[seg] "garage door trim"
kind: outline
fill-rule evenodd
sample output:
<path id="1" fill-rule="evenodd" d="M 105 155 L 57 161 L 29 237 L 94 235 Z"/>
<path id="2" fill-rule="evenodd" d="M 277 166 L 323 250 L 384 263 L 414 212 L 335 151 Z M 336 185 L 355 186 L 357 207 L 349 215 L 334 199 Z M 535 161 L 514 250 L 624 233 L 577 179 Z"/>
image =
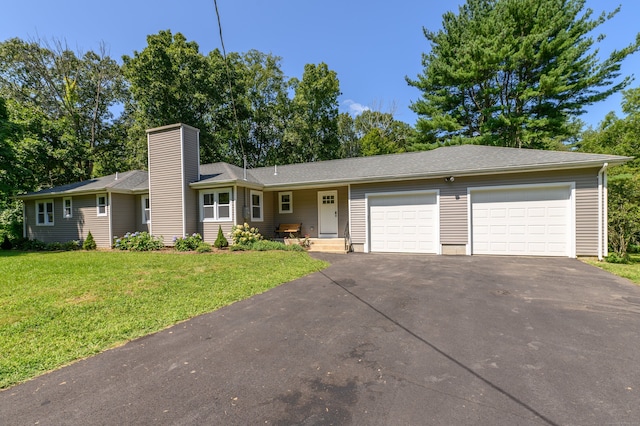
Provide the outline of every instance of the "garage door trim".
<path id="1" fill-rule="evenodd" d="M 531 184 L 509 185 L 502 185 L 475 187 L 467 187 L 467 199 L 468 239 L 469 243 L 467 247 L 467 255 L 473 255 L 473 237 L 472 218 L 473 212 L 472 208 L 473 204 L 472 199 L 473 193 L 494 191 L 507 190 L 549 189 L 556 188 L 565 188 L 569 189 L 570 197 L 568 204 L 569 205 L 568 218 L 568 252 L 567 257 L 576 258 L 576 199 L 575 182 L 554 182 L 550 183 Z"/>
<path id="2" fill-rule="evenodd" d="M 435 195 L 434 240 L 435 250 L 434 254 L 441 254 L 440 235 L 440 192 L 438 188 L 433 190 L 419 190 L 397 191 L 379 192 L 365 193 L 365 228 L 366 226 L 364 252 L 366 253 L 371 252 L 371 233 L 370 202 L 370 198 L 400 197 L 404 196 L 421 195 Z"/>

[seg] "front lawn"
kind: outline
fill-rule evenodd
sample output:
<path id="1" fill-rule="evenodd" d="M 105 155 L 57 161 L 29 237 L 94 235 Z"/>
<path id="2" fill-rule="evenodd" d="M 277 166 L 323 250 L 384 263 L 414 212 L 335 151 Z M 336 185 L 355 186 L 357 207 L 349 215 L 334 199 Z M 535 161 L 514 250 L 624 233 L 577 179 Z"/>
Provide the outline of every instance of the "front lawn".
<path id="1" fill-rule="evenodd" d="M 280 251 L 202 254 L 111 252 L 79 252 L 31 253 L 0 251 L 0 389 L 138 337 L 160 330 L 175 323 L 263 292 L 280 284 L 324 268 L 327 263 L 311 258 L 305 253 Z"/>
<path id="2" fill-rule="evenodd" d="M 584 259 L 585 262 L 619 276 L 626 278 L 639 285 L 640 285 L 640 254 L 631 254 L 631 259 L 630 263 L 624 264 L 610 263 L 602 261 L 602 262 L 592 258 Z"/>

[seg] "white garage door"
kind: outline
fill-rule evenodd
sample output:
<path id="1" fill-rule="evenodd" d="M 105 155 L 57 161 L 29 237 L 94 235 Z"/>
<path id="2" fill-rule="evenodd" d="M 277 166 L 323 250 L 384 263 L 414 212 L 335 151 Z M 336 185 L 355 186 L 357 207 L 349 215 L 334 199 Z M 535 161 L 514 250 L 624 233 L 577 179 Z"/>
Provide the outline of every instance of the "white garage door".
<path id="1" fill-rule="evenodd" d="M 368 197 L 370 225 L 370 250 L 374 252 L 427 253 L 437 253 L 438 235 L 438 228 L 437 221 L 438 215 L 437 198 L 435 193 L 413 193 L 397 195 L 372 196 Z"/>
<path id="2" fill-rule="evenodd" d="M 485 190 L 471 191 L 472 215 L 472 254 L 556 256 L 571 256 L 571 252 L 573 233 L 571 229 L 571 186 L 549 186 L 547 187 L 523 187 L 515 189 Z"/>

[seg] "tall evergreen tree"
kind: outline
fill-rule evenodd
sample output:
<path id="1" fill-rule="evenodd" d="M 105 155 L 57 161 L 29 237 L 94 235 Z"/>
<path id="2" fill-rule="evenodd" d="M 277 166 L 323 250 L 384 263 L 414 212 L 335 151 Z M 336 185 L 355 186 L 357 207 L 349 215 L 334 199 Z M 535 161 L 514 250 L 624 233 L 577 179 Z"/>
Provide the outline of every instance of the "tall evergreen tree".
<path id="1" fill-rule="evenodd" d="M 423 30 L 431 46 L 430 52 L 423 55 L 424 71 L 415 80 L 407 79 L 409 84 L 422 91 L 422 98 L 411 106 L 419 116 L 417 127 L 423 142 L 444 142 L 462 138 L 484 144 L 518 147 L 543 148 L 554 138 L 571 136 L 576 127 L 572 122 L 587 106 L 604 99 L 629 85 L 630 77 L 620 79 L 620 62 L 640 48 L 640 34 L 630 46 L 613 52 L 603 61 L 599 62 L 592 33 L 597 27 L 614 16 L 620 8 L 592 19 L 593 11 L 585 8 L 585 0 L 468 0 L 456 14 L 449 12 L 443 15 L 442 29 L 438 31 Z"/>

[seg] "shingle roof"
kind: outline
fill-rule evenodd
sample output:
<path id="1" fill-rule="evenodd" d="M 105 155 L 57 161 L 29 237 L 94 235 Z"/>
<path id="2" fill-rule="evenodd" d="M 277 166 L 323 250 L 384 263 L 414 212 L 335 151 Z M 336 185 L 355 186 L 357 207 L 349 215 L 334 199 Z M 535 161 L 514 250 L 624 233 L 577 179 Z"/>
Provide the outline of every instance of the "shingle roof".
<path id="1" fill-rule="evenodd" d="M 88 193 L 104 191 L 119 192 L 135 192 L 148 190 L 148 172 L 139 170 L 135 170 L 87 180 L 80 182 L 50 188 L 20 196 L 18 198 L 30 198 L 31 196 L 54 195 Z"/>
<path id="2" fill-rule="evenodd" d="M 540 170 L 552 170 L 583 167 L 598 167 L 605 163 L 612 165 L 628 162 L 632 157 L 572 152 L 533 150 L 471 145 L 460 145 L 440 148 L 428 151 L 333 160 L 277 166 L 277 174 L 274 166 L 250 169 L 245 172 L 242 168 L 223 162 L 200 165 L 201 180 L 192 184 L 197 187 L 202 187 L 240 182 L 267 187 L 277 187 L 315 185 L 344 182 L 355 182 L 411 178 L 472 175 Z M 119 174 L 116 180 L 116 174 L 18 196 L 22 198 L 101 191 L 108 190 L 115 192 L 140 192 L 148 190 L 148 175 L 146 171 L 135 170 Z"/>
<path id="3" fill-rule="evenodd" d="M 335 182 L 378 180 L 419 177 L 433 177 L 453 175 L 469 175 L 534 170 L 548 170 L 581 167 L 595 167 L 607 162 L 611 165 L 624 163 L 632 158 L 612 155 L 536 150 L 470 145 L 443 147 L 434 150 L 408 153 L 344 159 L 307 163 L 277 166 L 277 175 L 275 167 L 264 167 L 247 170 L 247 181 L 266 186 L 306 185 Z M 234 166 L 233 171 L 227 171 L 218 163 L 201 166 L 202 177 L 197 186 L 242 179 L 242 169 Z M 212 175 L 215 169 L 218 173 L 213 177 L 207 177 Z"/>

